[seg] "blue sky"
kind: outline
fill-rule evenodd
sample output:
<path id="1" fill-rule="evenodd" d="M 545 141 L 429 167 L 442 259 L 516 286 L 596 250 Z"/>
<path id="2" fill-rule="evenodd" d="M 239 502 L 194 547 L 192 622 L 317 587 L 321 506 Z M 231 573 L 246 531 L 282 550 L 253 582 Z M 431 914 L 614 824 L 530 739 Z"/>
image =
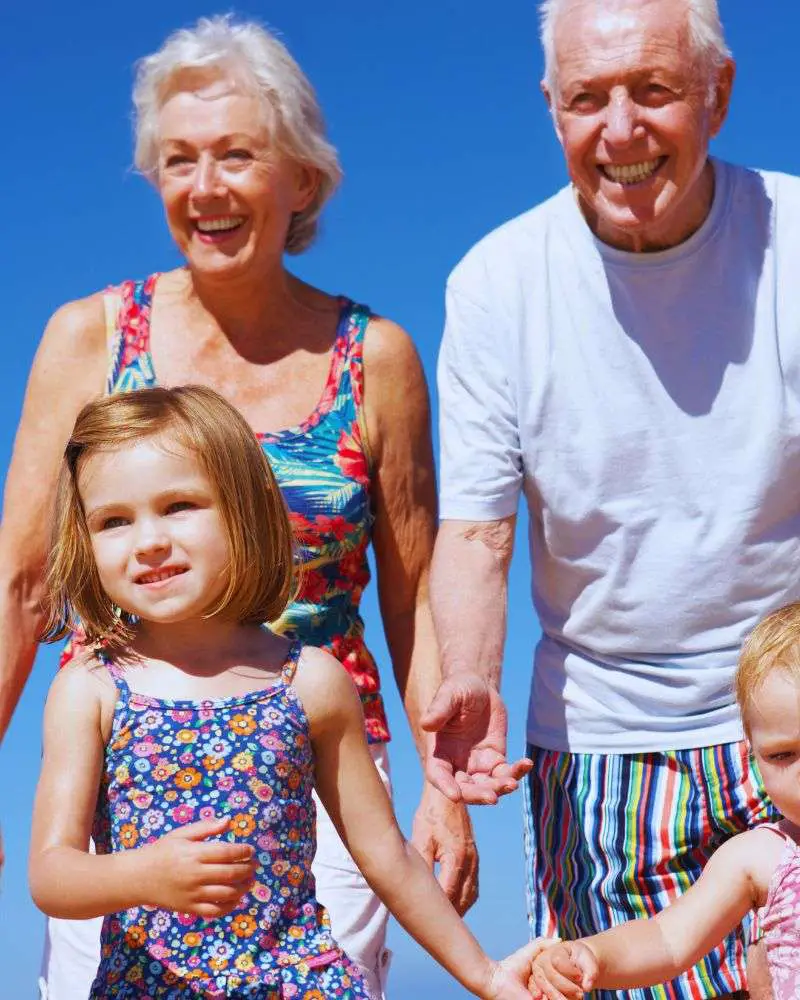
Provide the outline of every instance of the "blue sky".
<path id="1" fill-rule="evenodd" d="M 406 0 L 401 4 L 280 0 L 236 6 L 235 13 L 263 20 L 279 31 L 316 86 L 345 169 L 345 184 L 327 211 L 320 243 L 293 265 L 301 276 L 333 293 L 346 293 L 406 326 L 415 339 L 431 377 L 443 320 L 443 286 L 447 273 L 473 242 L 487 231 L 550 195 L 566 181 L 563 164 L 538 87 L 541 70 L 534 0 Z M 185 0 L 141 0 L 135 5 L 43 2 L 18 5 L 5 19 L 0 68 L 3 131 L 4 251 L 2 255 L 4 391 L 0 395 L 0 469 L 7 466 L 30 360 L 47 317 L 60 303 L 121 280 L 168 268 L 177 262 L 153 191 L 132 171 L 129 112 L 132 63 L 158 46 L 169 31 L 205 15 L 228 10 Z M 722 0 L 723 15 L 739 66 L 731 116 L 714 151 L 744 164 L 793 172 L 800 171 L 795 72 L 799 10 L 788 0 L 756 5 L 740 0 Z M 3 795 L 0 806 L 8 859 L 0 900 L 0 953 L 4 999 L 33 1000 L 44 922 L 27 897 L 25 870 L 30 808 L 38 764 L 41 708 L 57 655 L 44 649 L 0 755 Z M 495 808 L 474 811 L 481 858 L 481 899 L 468 919 L 489 952 L 500 956 L 526 939 L 519 796 Z M 531 652 L 538 630 L 528 602 L 528 565 L 522 531 L 512 571 L 510 624 L 503 689 L 509 704 L 512 748 L 522 749 Z M 364 601 L 368 636 L 382 666 L 394 733 L 393 760 L 398 816 L 408 831 L 421 778 L 391 679 L 373 593 Z M 454 1000 L 467 995 L 395 927 L 392 995 Z"/>

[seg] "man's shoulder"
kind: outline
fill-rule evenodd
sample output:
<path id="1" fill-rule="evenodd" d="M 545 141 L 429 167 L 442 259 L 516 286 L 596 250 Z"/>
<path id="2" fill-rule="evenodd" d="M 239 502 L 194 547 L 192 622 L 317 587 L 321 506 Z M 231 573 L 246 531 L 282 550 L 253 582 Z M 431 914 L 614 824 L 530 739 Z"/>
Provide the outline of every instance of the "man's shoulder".
<path id="1" fill-rule="evenodd" d="M 471 282 L 490 272 L 508 273 L 538 257 L 549 233 L 554 226 L 561 226 L 571 200 L 570 187 L 565 187 L 545 201 L 500 225 L 475 243 L 454 268 L 450 276 L 451 285 L 466 281 Z"/>
<path id="2" fill-rule="evenodd" d="M 790 208 L 794 205 L 800 212 L 800 177 L 784 172 L 724 163 L 734 180 L 737 198 L 749 198 L 766 197 L 774 206 Z"/>

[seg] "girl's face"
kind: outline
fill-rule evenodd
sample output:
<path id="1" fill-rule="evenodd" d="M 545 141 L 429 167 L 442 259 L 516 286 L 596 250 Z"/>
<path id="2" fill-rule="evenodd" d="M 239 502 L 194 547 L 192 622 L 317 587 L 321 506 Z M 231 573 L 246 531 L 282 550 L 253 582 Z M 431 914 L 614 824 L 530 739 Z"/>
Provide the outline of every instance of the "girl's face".
<path id="1" fill-rule="evenodd" d="M 150 437 L 130 445 L 88 456 L 79 471 L 78 484 L 98 571 L 104 589 L 116 605 L 150 623 L 169 624 L 199 618 L 220 598 L 229 580 L 229 544 L 217 493 L 195 455 L 161 437 Z"/>
<path id="2" fill-rule="evenodd" d="M 780 812 L 795 825 L 800 826 L 800 683 L 787 672 L 777 668 L 768 675 L 748 706 L 747 717 L 751 746 L 761 772 L 766 790 Z"/>

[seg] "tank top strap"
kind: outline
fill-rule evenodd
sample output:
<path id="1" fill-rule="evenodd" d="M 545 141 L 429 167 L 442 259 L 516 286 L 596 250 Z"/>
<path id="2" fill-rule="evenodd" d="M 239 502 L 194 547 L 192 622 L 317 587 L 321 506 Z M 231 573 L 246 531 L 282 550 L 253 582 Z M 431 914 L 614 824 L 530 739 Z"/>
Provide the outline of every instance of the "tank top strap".
<path id="1" fill-rule="evenodd" d="M 111 394 L 121 390 L 145 387 L 154 383 L 150 353 L 150 318 L 153 294 L 159 274 L 155 273 L 143 280 L 127 280 L 105 292 L 104 297 L 109 355 L 106 384 L 106 393 Z"/>
<path id="2" fill-rule="evenodd" d="M 281 671 L 281 680 L 287 686 L 291 685 L 297 670 L 302 649 L 302 643 L 298 640 L 293 640 Z"/>
<path id="3" fill-rule="evenodd" d="M 126 703 L 129 699 L 131 694 L 130 689 L 124 676 L 124 670 L 117 664 L 113 660 L 106 652 L 101 649 L 96 652 L 96 658 L 106 669 L 109 675 L 112 679 L 117 689 L 120 700 Z"/>
<path id="4" fill-rule="evenodd" d="M 358 436 L 370 470 L 373 469 L 363 402 L 364 396 L 363 352 L 365 335 L 372 314 L 368 307 L 345 299 L 347 332 L 343 375 L 340 381 L 339 392 L 349 395 L 353 412 L 353 420 L 358 430 Z"/>

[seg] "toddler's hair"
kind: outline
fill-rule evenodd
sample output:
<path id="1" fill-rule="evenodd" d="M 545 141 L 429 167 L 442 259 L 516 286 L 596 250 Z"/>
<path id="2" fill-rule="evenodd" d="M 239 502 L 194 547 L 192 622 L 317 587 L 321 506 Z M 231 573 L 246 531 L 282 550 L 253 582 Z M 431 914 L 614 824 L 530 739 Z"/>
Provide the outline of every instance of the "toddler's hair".
<path id="1" fill-rule="evenodd" d="M 746 730 L 747 726 L 747 712 L 750 702 L 769 673 L 775 669 L 781 669 L 800 682 L 800 603 L 794 603 L 783 607 L 763 618 L 747 638 L 743 646 L 735 679 L 735 692 Z"/>
<path id="2" fill-rule="evenodd" d="M 220 614 L 243 623 L 263 623 L 277 620 L 291 598 L 293 587 L 293 539 L 285 503 L 267 459 L 252 430 L 239 412 L 216 392 L 203 386 L 143 389 L 103 398 L 86 405 L 80 412 L 65 451 L 57 489 L 45 601 L 47 620 L 40 639 L 54 642 L 80 627 L 89 642 L 123 643 L 132 633 L 102 587 L 93 554 L 83 506 L 77 486 L 81 466 L 89 456 L 130 446 L 152 436 L 194 453 L 214 488 L 228 538 L 230 560 L 228 585 L 218 602 L 205 613 L 209 616 Z"/>

